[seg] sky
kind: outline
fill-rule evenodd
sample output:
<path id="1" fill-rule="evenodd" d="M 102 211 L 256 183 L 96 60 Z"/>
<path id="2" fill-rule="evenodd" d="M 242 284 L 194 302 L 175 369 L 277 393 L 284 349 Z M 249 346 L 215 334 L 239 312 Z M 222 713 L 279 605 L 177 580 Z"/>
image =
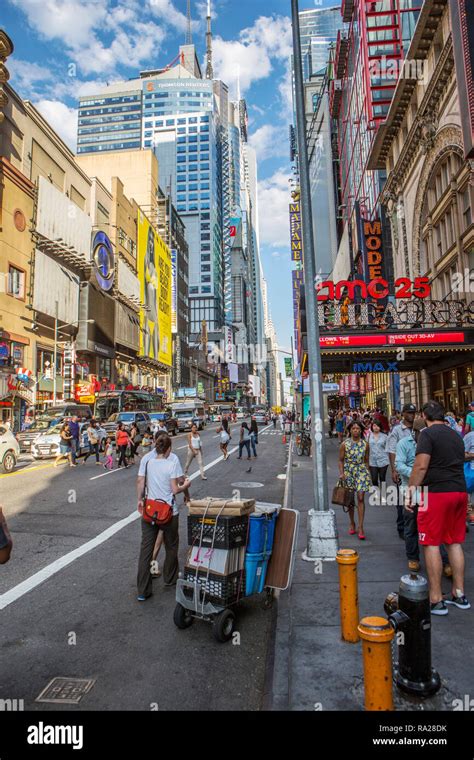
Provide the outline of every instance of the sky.
<path id="1" fill-rule="evenodd" d="M 75 151 L 77 119 L 77 96 L 95 93 L 104 83 L 135 77 L 138 71 L 163 66 L 172 61 L 185 40 L 186 22 L 186 0 L 2 0 L 0 22 L 13 41 L 15 49 L 8 62 L 12 85 L 22 98 L 31 100 L 69 146 Z M 289 155 L 288 131 L 292 118 L 290 59 L 292 49 L 290 0 L 212 0 L 214 75 L 228 84 L 231 97 L 237 98 L 237 81 L 249 110 L 249 141 L 257 151 L 259 183 L 258 192 L 261 257 L 268 288 L 270 308 L 280 348 L 288 351 L 293 328 L 288 208 L 291 171 Z M 204 62 L 206 1 L 192 0 L 193 38 L 200 60 Z M 337 0 L 300 0 L 300 10 L 337 4 Z M 282 373 L 284 355 L 280 354 Z"/>

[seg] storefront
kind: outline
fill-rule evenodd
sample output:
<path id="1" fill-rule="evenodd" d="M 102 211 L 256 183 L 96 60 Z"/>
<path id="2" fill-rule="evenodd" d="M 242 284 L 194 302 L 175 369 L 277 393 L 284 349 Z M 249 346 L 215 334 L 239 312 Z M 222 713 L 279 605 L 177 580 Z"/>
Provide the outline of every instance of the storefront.
<path id="1" fill-rule="evenodd" d="M 438 371 L 428 371 L 430 386 L 430 396 L 436 400 L 444 406 L 446 410 L 452 411 L 460 414 L 466 411 L 470 402 L 474 399 L 474 358 L 466 363 L 458 364 L 453 367 Z M 431 370 L 435 370 L 437 368 L 432 366 Z"/>

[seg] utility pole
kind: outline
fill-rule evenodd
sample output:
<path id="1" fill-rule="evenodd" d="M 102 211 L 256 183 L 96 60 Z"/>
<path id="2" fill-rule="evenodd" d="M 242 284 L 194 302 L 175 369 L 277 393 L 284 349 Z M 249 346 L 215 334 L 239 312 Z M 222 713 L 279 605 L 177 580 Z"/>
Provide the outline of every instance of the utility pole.
<path id="1" fill-rule="evenodd" d="M 336 520 L 334 511 L 329 509 L 327 471 L 323 414 L 322 370 L 321 361 L 319 328 L 316 304 L 315 279 L 316 273 L 308 155 L 306 136 L 306 122 L 304 88 L 302 66 L 298 0 L 291 0 L 294 68 L 295 78 L 295 98 L 300 179 L 300 190 L 303 244 L 303 265 L 304 269 L 308 343 L 308 360 L 310 387 L 311 414 L 314 443 L 313 454 L 313 491 L 314 507 L 308 511 L 308 529 L 307 548 L 302 558 L 312 561 L 319 559 L 335 559 L 338 548 Z"/>
<path id="2" fill-rule="evenodd" d="M 53 365 L 53 404 L 56 404 L 57 398 L 57 350 L 58 328 L 58 302 L 56 300 L 55 305 L 54 337 Z"/>

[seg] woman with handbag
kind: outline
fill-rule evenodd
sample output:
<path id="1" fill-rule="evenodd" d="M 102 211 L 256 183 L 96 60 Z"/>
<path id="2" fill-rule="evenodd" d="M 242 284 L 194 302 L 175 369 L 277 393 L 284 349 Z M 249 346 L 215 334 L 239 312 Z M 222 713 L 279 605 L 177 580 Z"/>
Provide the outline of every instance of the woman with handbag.
<path id="1" fill-rule="evenodd" d="M 363 432 L 361 424 L 354 421 L 348 428 L 348 436 L 340 446 L 339 461 L 339 470 L 341 478 L 345 481 L 346 487 L 354 492 L 355 499 L 357 497 L 358 519 L 359 525 L 357 531 L 354 518 L 355 505 L 353 501 L 349 506 L 348 510 L 350 522 L 349 534 L 353 535 L 357 532 L 359 540 L 364 540 L 365 493 L 371 489 L 371 480 L 369 470 L 369 460 L 370 448 L 368 443 L 363 438 Z"/>
<path id="2" fill-rule="evenodd" d="M 189 478 L 182 480 L 183 474 L 179 460 L 171 451 L 171 438 L 162 432 L 157 438 L 154 451 L 141 460 L 137 480 L 138 509 L 142 517 L 141 521 L 142 537 L 137 576 L 138 601 L 144 601 L 152 594 L 152 582 L 151 563 L 158 533 L 162 531 L 166 554 L 163 569 L 163 578 L 166 586 L 171 586 L 175 584 L 179 572 L 178 557 L 179 536 L 178 529 L 178 508 L 175 497 L 178 493 L 186 492 L 190 484 Z"/>

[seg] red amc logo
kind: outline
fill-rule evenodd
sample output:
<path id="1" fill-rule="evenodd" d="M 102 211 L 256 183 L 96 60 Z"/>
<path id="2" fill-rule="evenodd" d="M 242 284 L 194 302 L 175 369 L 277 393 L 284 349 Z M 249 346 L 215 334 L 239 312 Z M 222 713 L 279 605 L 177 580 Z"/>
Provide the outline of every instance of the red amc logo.
<path id="1" fill-rule="evenodd" d="M 386 298 L 390 293 L 388 281 L 382 278 L 374 278 L 367 283 L 362 280 L 341 280 L 336 283 L 328 280 L 316 283 L 317 301 L 340 301 L 346 298 L 354 302 L 358 290 L 362 301 L 368 298 L 379 299 Z M 423 298 L 429 298 L 431 291 L 428 277 L 417 277 L 412 281 L 408 278 L 400 277 L 395 282 L 395 295 L 396 299 Z M 326 293 L 320 292 L 326 289 Z"/>

